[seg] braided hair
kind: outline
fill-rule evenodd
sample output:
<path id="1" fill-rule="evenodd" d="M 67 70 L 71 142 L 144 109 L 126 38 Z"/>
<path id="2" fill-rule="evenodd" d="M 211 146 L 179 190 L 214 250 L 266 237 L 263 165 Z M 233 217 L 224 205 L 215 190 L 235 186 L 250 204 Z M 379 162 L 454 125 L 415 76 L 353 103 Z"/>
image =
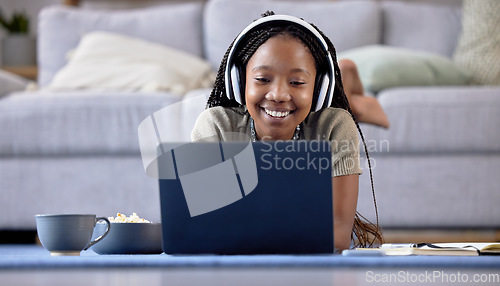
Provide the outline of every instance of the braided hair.
<path id="1" fill-rule="evenodd" d="M 335 48 L 329 38 L 314 25 L 311 24 L 320 34 L 326 42 L 333 61 L 335 77 L 335 84 L 333 98 L 330 107 L 340 108 L 348 111 L 352 117 L 360 134 L 369 165 L 371 186 L 376 215 L 376 224 L 369 222 L 366 218 L 356 211 L 351 239 L 353 239 L 356 247 L 364 247 L 373 246 L 376 242 L 383 243 L 383 239 L 378 220 L 378 210 L 375 197 L 371 165 L 365 140 L 358 123 L 350 108 L 349 103 L 344 91 Z M 298 39 L 308 47 L 314 59 L 317 72 L 316 84 L 318 84 L 318 79 L 319 71 L 326 71 L 328 63 L 327 60 L 327 52 L 322 48 L 320 43 L 310 32 L 306 32 L 296 25 L 278 23 L 261 27 L 252 31 L 238 44 L 241 48 L 236 53 L 235 60 L 235 64 L 239 66 L 245 67 L 250 59 L 259 47 L 269 39 L 278 35 L 288 34 Z M 226 67 L 229 54 L 234 44 L 234 40 L 230 45 L 223 57 L 216 77 L 214 85 L 207 103 L 207 108 L 219 106 L 231 108 L 240 106 L 242 105 L 233 99 L 229 99 L 226 95 L 225 78 Z M 313 102 L 316 102 L 319 95 L 319 90 L 317 87 L 313 96 Z M 261 15 L 263 17 L 274 15 L 274 12 L 269 11 Z"/>

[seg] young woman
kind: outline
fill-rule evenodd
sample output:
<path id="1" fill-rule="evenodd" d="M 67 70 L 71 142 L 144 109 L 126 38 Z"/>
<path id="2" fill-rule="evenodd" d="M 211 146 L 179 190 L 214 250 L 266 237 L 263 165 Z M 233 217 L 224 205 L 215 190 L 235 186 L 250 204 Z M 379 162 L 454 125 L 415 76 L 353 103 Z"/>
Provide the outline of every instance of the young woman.
<path id="1" fill-rule="evenodd" d="M 330 140 L 332 144 L 332 186 L 334 194 L 334 232 L 335 248 L 340 250 L 348 248 L 354 235 L 360 247 L 371 245 L 375 239 L 382 240 L 378 226 L 362 221 L 356 212 L 358 193 L 358 181 L 361 170 L 359 165 L 358 132 L 359 128 L 352 114 L 344 91 L 334 46 L 327 37 L 312 25 L 298 18 L 267 12 L 263 17 L 246 27 L 230 46 L 223 59 L 212 92 L 208 101 L 208 108 L 199 116 L 192 133 L 192 141 L 201 141 L 212 137 L 220 141 L 229 141 L 228 134 L 238 132 L 250 135 L 253 141 L 260 140 Z"/>

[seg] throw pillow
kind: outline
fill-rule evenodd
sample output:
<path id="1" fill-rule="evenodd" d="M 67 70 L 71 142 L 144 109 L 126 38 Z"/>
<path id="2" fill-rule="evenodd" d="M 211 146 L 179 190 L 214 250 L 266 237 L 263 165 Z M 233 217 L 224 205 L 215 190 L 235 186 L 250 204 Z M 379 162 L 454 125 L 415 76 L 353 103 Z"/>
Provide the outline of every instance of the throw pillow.
<path id="1" fill-rule="evenodd" d="M 469 77 L 460 69 L 454 64 L 452 60 L 438 54 L 401 48 L 378 45 L 373 45 L 350 50 L 338 54 L 339 60 L 346 58 L 352 60 L 357 65 L 361 80 L 366 91 L 376 93 L 384 89 L 392 87 L 409 86 L 453 85 L 463 85 L 468 83 Z"/>
<path id="2" fill-rule="evenodd" d="M 500 85 L 500 1 L 496 0 L 466 0 L 463 2 L 462 27 L 462 32 L 453 58 L 457 64 L 471 73 L 473 83 L 477 84 L 492 85 Z"/>
<path id="3" fill-rule="evenodd" d="M 54 77 L 47 89 L 52 90 L 63 90 L 86 89 L 104 91 L 108 90 L 153 92 L 166 91 L 182 94 L 194 89 L 209 87 L 213 84 L 214 76 L 209 63 L 200 58 L 182 51 L 173 49 L 166 46 L 127 36 L 105 32 L 92 32 L 84 36 L 75 50 L 70 53 L 69 62 Z"/>

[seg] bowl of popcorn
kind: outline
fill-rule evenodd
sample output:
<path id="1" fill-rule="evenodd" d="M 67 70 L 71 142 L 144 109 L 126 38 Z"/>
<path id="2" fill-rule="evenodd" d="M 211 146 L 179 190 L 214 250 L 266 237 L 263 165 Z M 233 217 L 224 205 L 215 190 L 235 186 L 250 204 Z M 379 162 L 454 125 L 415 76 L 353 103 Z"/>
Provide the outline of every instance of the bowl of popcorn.
<path id="1" fill-rule="evenodd" d="M 107 217 L 111 224 L 109 233 L 99 243 L 94 245 L 91 249 L 98 254 L 159 254 L 163 252 L 162 248 L 161 233 L 161 224 L 152 222 L 140 217 L 135 213 L 129 216 L 118 212 L 116 217 Z M 107 225 L 104 223 L 97 223 L 93 234 L 93 238 L 97 238 L 105 232 Z"/>

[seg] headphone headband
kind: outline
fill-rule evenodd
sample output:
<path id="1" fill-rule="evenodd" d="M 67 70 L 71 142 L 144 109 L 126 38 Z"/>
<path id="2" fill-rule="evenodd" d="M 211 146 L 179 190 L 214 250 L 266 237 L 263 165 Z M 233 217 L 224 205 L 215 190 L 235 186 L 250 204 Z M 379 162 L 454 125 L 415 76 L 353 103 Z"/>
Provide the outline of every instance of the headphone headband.
<path id="1" fill-rule="evenodd" d="M 333 61 L 326 42 L 317 29 L 315 29 L 312 25 L 301 19 L 290 15 L 272 15 L 270 16 L 263 17 L 253 22 L 243 29 L 234 41 L 233 45 L 228 55 L 225 73 L 225 78 L 226 96 L 230 99 L 235 99 L 238 103 L 243 104 L 244 98 L 242 99 L 239 82 L 246 79 L 242 79 L 237 67 L 235 65 L 233 60 L 235 52 L 243 38 L 251 31 L 270 22 L 286 22 L 297 25 L 304 28 L 316 37 L 327 54 L 328 65 L 330 69 L 319 82 L 320 86 L 320 91 L 318 101 L 315 106 L 314 111 L 317 111 L 323 107 L 326 101 L 326 106 L 330 106 L 333 97 L 333 93 L 335 85 L 335 75 Z"/>

